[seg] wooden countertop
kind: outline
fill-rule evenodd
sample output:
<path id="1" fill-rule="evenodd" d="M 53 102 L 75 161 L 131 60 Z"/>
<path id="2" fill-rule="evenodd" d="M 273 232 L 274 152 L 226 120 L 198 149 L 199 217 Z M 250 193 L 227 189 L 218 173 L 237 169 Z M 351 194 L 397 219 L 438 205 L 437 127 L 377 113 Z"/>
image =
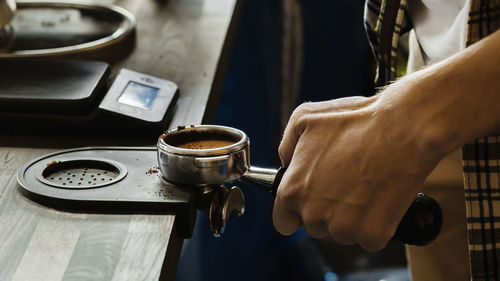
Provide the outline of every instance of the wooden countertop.
<path id="1" fill-rule="evenodd" d="M 16 178 L 17 170 L 25 163 L 36 157 L 60 149 L 54 139 L 50 143 L 50 148 L 33 148 L 25 137 L 3 136 L 0 147 L 0 280 L 173 280 L 182 242 L 174 230 L 175 214 L 147 215 L 122 215 L 74 213 L 55 210 L 30 201 L 18 191 Z M 181 91 L 170 126 L 174 127 L 180 124 L 199 124 L 213 119 L 223 78 L 223 74 L 236 12 L 237 0 L 105 0 L 99 2 L 113 3 L 125 8 L 136 16 L 137 24 L 135 48 L 125 59 L 113 62 L 112 66 L 114 75 L 122 67 L 171 80 L 177 83 Z M 67 140 L 59 140 L 60 147 L 68 147 Z M 91 144 L 100 144 L 99 140 L 93 138 L 96 142 Z M 78 147 L 82 143 L 71 143 Z M 18 140 L 25 141 L 20 146 Z"/>

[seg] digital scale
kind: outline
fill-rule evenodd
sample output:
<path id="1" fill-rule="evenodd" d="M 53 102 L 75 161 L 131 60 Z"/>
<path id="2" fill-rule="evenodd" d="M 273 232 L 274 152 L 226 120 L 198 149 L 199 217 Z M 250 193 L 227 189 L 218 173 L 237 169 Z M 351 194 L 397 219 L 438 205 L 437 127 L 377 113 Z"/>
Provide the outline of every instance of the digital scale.
<path id="1" fill-rule="evenodd" d="M 0 130 L 10 132 L 44 132 L 52 134 L 69 133 L 76 136 L 80 133 L 90 134 L 94 132 L 103 133 L 153 133 L 157 135 L 168 126 L 169 110 L 177 98 L 178 87 L 174 82 L 126 69 L 121 69 L 115 79 L 109 83 L 110 69 L 108 63 L 92 61 L 21 60 L 6 60 L 0 62 Z"/>

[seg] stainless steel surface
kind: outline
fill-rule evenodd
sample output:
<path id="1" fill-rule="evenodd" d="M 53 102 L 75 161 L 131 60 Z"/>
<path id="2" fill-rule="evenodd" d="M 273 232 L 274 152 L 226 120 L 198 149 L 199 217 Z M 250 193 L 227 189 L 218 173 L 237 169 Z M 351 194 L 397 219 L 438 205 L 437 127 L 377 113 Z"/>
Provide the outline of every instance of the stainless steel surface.
<path id="1" fill-rule="evenodd" d="M 243 193 L 238 187 L 234 186 L 229 190 L 223 186 L 219 186 L 215 191 L 213 195 L 212 200 L 209 211 L 209 219 L 210 227 L 211 231 L 214 236 L 219 237 L 224 233 L 226 225 L 230 215 L 240 216 L 244 213 L 245 209 L 245 201 Z"/>
<path id="2" fill-rule="evenodd" d="M 181 185 L 194 186 L 199 186 L 220 185 L 238 180 L 242 180 L 265 187 L 272 185 L 277 172 L 277 170 L 254 167 L 250 167 L 249 151 L 250 143 L 246 134 L 240 130 L 229 127 L 213 125 L 200 125 L 196 126 L 182 127 L 164 133 L 158 140 L 157 146 L 158 150 L 158 158 L 159 166 L 163 176 L 167 181 Z M 208 133 L 221 136 L 226 135 L 237 140 L 233 145 L 218 148 L 208 149 L 185 149 L 171 144 L 172 140 L 176 138 L 180 138 L 184 133 L 187 137 L 195 133 Z"/>
<path id="3" fill-rule="evenodd" d="M 8 47 L 8 43 L 9 43 L 11 38 L 13 34 L 13 30 L 11 25 L 5 25 L 4 27 L 0 27 L 0 52 L 4 49 Z"/>
<path id="4" fill-rule="evenodd" d="M 199 167 L 215 167 L 225 165 L 229 162 L 231 156 L 227 155 L 222 155 L 224 156 L 207 157 L 201 158 L 195 158 L 196 164 Z"/>
<path id="5" fill-rule="evenodd" d="M 14 16 L 16 9 L 16 4 L 14 0 L 0 0 L 0 29 L 4 28 L 11 21 Z"/>
<path id="6" fill-rule="evenodd" d="M 118 43 L 122 41 L 132 34 L 135 29 L 136 23 L 135 16 L 123 8 L 113 5 L 101 4 L 97 2 L 59 1 L 47 1 L 41 2 L 17 1 L 17 13 L 11 22 L 14 30 L 12 40 L 16 39 L 16 32 L 20 33 L 27 28 L 26 32 L 31 36 L 35 29 L 43 29 L 44 32 L 54 30 L 56 38 L 63 39 L 56 36 L 60 30 L 56 27 L 59 25 L 68 24 L 71 20 L 72 13 L 67 13 L 70 9 L 78 12 L 85 11 L 89 12 L 107 14 L 104 18 L 121 17 L 121 23 L 115 31 L 104 37 L 90 41 L 86 41 L 69 46 L 63 46 L 48 48 L 18 49 L 7 48 L 0 52 L 0 58 L 17 58 L 66 56 L 67 55 L 78 54 L 100 50 Z M 62 18 L 55 20 L 53 14 L 47 18 L 41 17 L 35 20 L 34 15 L 39 15 L 43 9 L 62 10 L 61 14 Z M 35 12 L 23 15 L 24 11 L 36 10 Z M 79 14 L 74 16 L 78 19 L 81 15 Z"/>
<path id="7" fill-rule="evenodd" d="M 213 195 L 212 199 L 208 213 L 209 223 L 211 233 L 216 237 L 220 237 L 222 233 L 223 233 L 225 229 L 225 225 L 222 219 L 223 198 L 220 192 L 216 192 Z"/>
<path id="8" fill-rule="evenodd" d="M 200 125 L 185 128 L 181 128 L 169 131 L 162 135 L 158 140 L 158 158 L 159 166 L 163 176 L 167 181 L 182 185 L 195 186 L 219 185 L 238 180 L 249 168 L 249 144 L 248 137 L 242 131 L 228 127 L 211 125 Z M 181 134 L 188 134 L 194 131 L 226 134 L 234 137 L 239 140 L 232 145 L 224 147 L 212 149 L 186 149 L 177 147 L 169 144 L 168 140 L 170 136 L 175 136 Z"/>
<path id="9" fill-rule="evenodd" d="M 267 189 L 272 192 L 272 190 L 270 189 L 273 184 L 275 180 L 276 176 L 278 170 L 274 169 L 254 167 L 250 166 L 246 173 L 242 175 L 241 181 L 242 180 L 249 183 L 256 184 L 261 187 L 263 187 Z"/>
<path id="10" fill-rule="evenodd" d="M 245 149 L 223 156 L 228 158 L 222 161 L 219 159 L 214 160 L 210 157 L 203 158 L 187 155 L 186 156 L 166 153 L 162 150 L 158 150 L 158 160 L 160 169 L 164 178 L 168 181 L 179 185 L 196 186 L 219 185 L 238 180 L 241 176 L 248 168 L 247 149 Z"/>

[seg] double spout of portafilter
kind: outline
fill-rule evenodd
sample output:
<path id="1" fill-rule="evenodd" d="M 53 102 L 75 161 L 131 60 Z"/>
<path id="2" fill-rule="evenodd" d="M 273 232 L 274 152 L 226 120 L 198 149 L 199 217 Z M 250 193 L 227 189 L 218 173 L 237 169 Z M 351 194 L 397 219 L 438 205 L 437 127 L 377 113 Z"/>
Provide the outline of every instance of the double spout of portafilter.
<path id="1" fill-rule="evenodd" d="M 14 0 L 0 0 L 0 29 L 1 29 L 7 26 L 13 18 L 15 14 L 16 10 L 16 4 Z"/>
<path id="2" fill-rule="evenodd" d="M 239 216 L 243 215 L 245 208 L 245 200 L 243 192 L 239 187 L 235 186 L 228 188 L 224 185 L 217 185 L 215 186 L 205 186 L 196 189 L 196 205 L 198 209 L 208 212 L 210 231 L 214 236 L 219 237 L 223 234 L 228 220 L 231 215 Z M 269 169 L 253 167 L 250 167 L 248 171 L 241 177 L 240 181 L 263 188 L 263 189 L 273 193 L 274 196 L 279 182 L 274 180 L 282 177 L 284 170 Z"/>
<path id="3" fill-rule="evenodd" d="M 250 166 L 249 152 L 250 142 L 245 133 L 237 129 L 228 127 L 212 125 L 200 125 L 198 126 L 181 126 L 176 129 L 165 132 L 159 137 L 157 145 L 158 161 L 163 178 L 171 183 L 187 187 L 195 192 L 197 204 L 202 210 L 208 211 L 211 231 L 216 236 L 220 236 L 223 232 L 228 219 L 231 214 L 242 215 L 245 209 L 245 203 L 243 192 L 237 187 L 226 188 L 225 184 L 241 181 L 261 187 L 275 195 L 282 177 L 285 172 L 285 168 L 275 169 L 267 169 Z M 399 224 L 395 234 L 391 239 L 412 245 L 426 245 L 433 241 L 439 233 L 442 225 L 442 212 L 436 201 L 431 198 L 419 193 Z"/>
<path id="4" fill-rule="evenodd" d="M 14 16 L 16 11 L 16 4 L 14 0 L 0 0 L 0 49 L 9 42 L 9 40 L 12 35 L 12 27 L 9 25 Z"/>

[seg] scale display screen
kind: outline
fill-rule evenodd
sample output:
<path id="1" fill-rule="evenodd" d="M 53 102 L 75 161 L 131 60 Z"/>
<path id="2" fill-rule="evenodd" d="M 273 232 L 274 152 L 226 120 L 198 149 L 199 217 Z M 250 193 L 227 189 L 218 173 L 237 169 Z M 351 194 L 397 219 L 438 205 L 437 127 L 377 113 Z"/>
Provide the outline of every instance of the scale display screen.
<path id="1" fill-rule="evenodd" d="M 158 94 L 159 88 L 149 86 L 139 83 L 133 81 L 129 81 L 126 87 L 123 91 L 118 99 L 118 102 L 121 103 L 140 108 L 147 110 L 151 109 L 152 105 Z"/>

